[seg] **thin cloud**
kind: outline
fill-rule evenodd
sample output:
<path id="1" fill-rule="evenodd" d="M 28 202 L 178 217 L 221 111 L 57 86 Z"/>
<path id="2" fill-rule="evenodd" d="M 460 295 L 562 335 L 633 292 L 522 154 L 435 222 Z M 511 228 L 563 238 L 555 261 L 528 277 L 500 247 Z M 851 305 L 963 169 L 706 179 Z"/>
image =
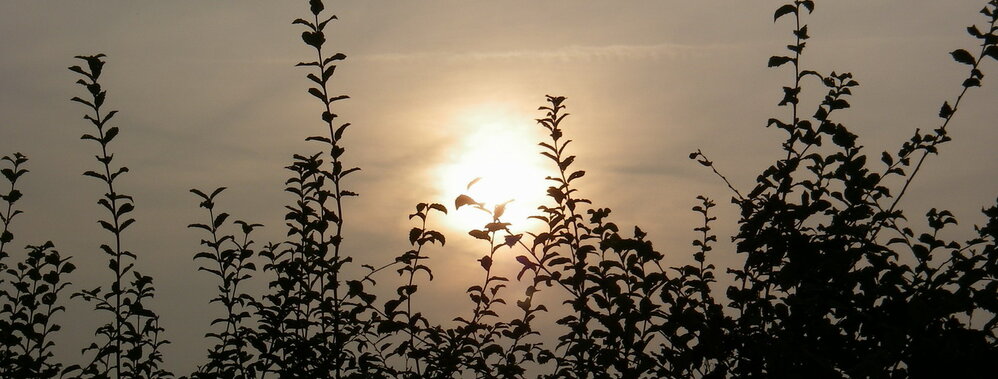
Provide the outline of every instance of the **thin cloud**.
<path id="1" fill-rule="evenodd" d="M 710 50 L 727 47 L 722 45 L 704 46 L 698 46 L 675 44 L 654 44 L 652 45 L 621 45 L 587 46 L 572 45 L 549 50 L 522 50 L 479 52 L 424 52 L 402 53 L 379 53 L 356 56 L 358 59 L 377 62 L 394 63 L 404 61 L 422 61 L 427 60 L 460 62 L 479 61 L 514 60 L 520 61 L 531 60 L 569 62 L 593 62 L 635 60 L 649 60 L 654 61 L 666 59 L 681 59 Z"/>

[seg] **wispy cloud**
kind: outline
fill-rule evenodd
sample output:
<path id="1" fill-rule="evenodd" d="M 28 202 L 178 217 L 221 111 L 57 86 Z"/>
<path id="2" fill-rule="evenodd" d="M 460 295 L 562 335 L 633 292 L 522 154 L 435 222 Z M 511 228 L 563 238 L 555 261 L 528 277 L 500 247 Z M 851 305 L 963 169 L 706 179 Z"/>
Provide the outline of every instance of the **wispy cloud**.
<path id="1" fill-rule="evenodd" d="M 432 60 L 437 61 L 441 60 L 458 62 L 471 61 L 534 60 L 570 62 L 614 61 L 629 60 L 647 60 L 680 59 L 706 51 L 726 47 L 721 45 L 698 46 L 675 44 L 654 44 L 650 45 L 642 45 L 566 46 L 548 50 L 519 50 L 497 51 L 455 52 L 419 52 L 397 53 L 380 53 L 354 56 L 359 59 L 372 61 L 389 62 Z"/>

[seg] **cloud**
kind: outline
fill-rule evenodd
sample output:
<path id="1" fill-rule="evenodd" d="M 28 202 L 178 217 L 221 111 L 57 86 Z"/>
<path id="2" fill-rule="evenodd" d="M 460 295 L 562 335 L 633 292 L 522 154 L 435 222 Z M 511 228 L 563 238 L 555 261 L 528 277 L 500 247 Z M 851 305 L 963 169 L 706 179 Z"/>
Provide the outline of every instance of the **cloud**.
<path id="1" fill-rule="evenodd" d="M 422 52 L 400 53 L 380 53 L 355 56 L 360 60 L 389 63 L 395 63 L 407 61 L 445 61 L 456 62 L 479 61 L 514 60 L 518 61 L 529 60 L 568 62 L 589 62 L 635 60 L 644 60 L 657 61 L 665 59 L 681 59 L 713 49 L 726 48 L 720 45 L 697 46 L 677 44 L 653 44 L 649 45 L 615 45 L 591 46 L 571 45 L 548 50 L 520 50 L 498 51 L 468 52 Z"/>

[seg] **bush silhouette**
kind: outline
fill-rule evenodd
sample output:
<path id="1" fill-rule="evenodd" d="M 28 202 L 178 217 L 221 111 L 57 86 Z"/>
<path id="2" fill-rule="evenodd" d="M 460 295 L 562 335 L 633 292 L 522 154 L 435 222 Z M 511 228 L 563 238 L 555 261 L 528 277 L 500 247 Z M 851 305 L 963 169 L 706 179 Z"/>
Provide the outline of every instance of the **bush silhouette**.
<path id="1" fill-rule="evenodd" d="M 301 39 L 316 54 L 301 65 L 314 85 L 306 90 L 322 103 L 317 113 L 326 130 L 305 140 L 319 144 L 319 151 L 293 155 L 284 189 L 295 200 L 285 207 L 286 240 L 257 244 L 252 234 L 263 225 L 232 218 L 215 205 L 226 188 L 191 191 L 208 218 L 188 226 L 202 233 L 202 250 L 192 254 L 199 268 L 218 281 L 215 302 L 225 313 L 211 322 L 205 361 L 188 378 L 330 377 L 404 377 L 408 378 L 493 377 L 665 378 L 686 377 L 988 377 L 998 370 L 998 205 L 984 208 L 989 223 L 976 229 L 978 237 L 968 241 L 945 241 L 939 232 L 957 223 L 950 211 L 933 209 L 927 213 L 928 231 L 910 230 L 900 203 L 924 165 L 950 139 L 946 131 L 968 90 L 983 85 L 982 62 L 998 58 L 998 0 L 989 0 L 982 11 L 987 25 L 967 28 L 980 44 L 979 51 L 953 50 L 952 59 L 970 69 L 957 96 L 940 107 L 938 129 L 918 131 L 897 149 L 868 155 L 858 136 L 833 118 L 846 108 L 857 82 L 850 73 L 819 73 L 800 64 L 809 36 L 805 19 L 816 8 L 813 1 L 797 0 L 776 8 L 774 22 L 793 24 L 788 53 L 769 58 L 770 68 L 793 71 L 793 80 L 782 87 L 784 114 L 768 120 L 769 126 L 786 132 L 780 158 L 762 170 L 751 188 L 738 190 L 701 149 L 689 157 L 712 171 L 731 191 L 731 201 L 741 211 L 733 246 L 741 264 L 722 273 L 710 261 L 718 237 L 712 232 L 714 200 L 701 196 L 692 211 L 700 216 L 691 264 L 669 268 L 642 228 L 622 231 L 608 209 L 587 198 L 577 186 L 587 173 L 576 168 L 565 97 L 547 96 L 537 123 L 550 138 L 538 144 L 558 174 L 548 177 L 547 201 L 533 217 L 544 225 L 538 230 L 514 234 L 505 216 L 506 204 L 485 204 L 466 194 L 456 198 L 453 208 L 437 203 L 418 203 L 410 216 L 409 249 L 379 267 L 354 262 L 361 252 L 345 250 L 346 202 L 355 195 L 346 179 L 360 169 L 350 165 L 343 138 L 351 124 L 340 122 L 333 108 L 349 96 L 332 93 L 331 83 L 345 54 L 331 51 L 326 36 L 334 20 L 320 0 L 309 0 L 309 17 L 292 21 L 303 28 Z M 89 108 L 85 117 L 98 131 L 81 137 L 99 144 L 98 170 L 84 172 L 107 186 L 98 202 L 109 214 L 98 221 L 112 241 L 100 246 L 112 275 L 109 286 L 73 293 L 109 316 L 83 351 L 88 361 L 71 365 L 54 361 L 51 351 L 69 275 L 76 267 L 49 243 L 28 247 L 23 259 L 8 267 L 21 178 L 28 158 L 18 153 L 3 157 L 3 175 L 11 187 L 2 197 L 0 251 L 0 377 L 174 377 L 161 367 L 165 332 L 148 302 L 154 296 L 153 279 L 132 269 L 140 255 L 124 248 L 121 235 L 133 221 L 134 199 L 115 190 L 115 182 L 130 170 L 117 164 L 109 147 L 120 130 L 109 123 L 117 111 L 106 111 L 107 93 L 99 82 L 106 56 L 98 54 L 78 57 L 85 65 L 70 67 L 90 96 L 71 99 Z M 432 251 L 445 248 L 446 235 L 431 228 L 442 214 L 468 210 L 487 213 L 490 221 L 467 233 L 482 244 L 480 279 L 467 287 L 468 309 L 449 320 L 433 320 L 414 310 L 421 286 L 434 279 Z M 827 93 L 815 110 L 800 107 L 804 86 L 818 86 Z M 510 253 L 518 269 L 507 275 L 495 263 Z M 246 289 L 251 281 L 268 283 L 262 294 Z M 395 293 L 379 299 L 375 289 L 393 287 Z M 720 287 L 725 274 L 735 280 L 726 288 Z M 553 316 L 549 326 L 540 319 Z"/>

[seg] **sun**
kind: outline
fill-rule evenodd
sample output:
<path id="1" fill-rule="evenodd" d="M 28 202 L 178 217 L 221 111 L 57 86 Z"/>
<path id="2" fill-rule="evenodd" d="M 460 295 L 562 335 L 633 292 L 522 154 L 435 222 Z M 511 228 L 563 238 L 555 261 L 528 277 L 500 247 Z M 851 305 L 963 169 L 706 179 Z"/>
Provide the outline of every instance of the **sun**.
<path id="1" fill-rule="evenodd" d="M 511 223 L 510 228 L 515 232 L 527 229 L 537 220 L 529 220 L 529 216 L 539 213 L 536 208 L 544 202 L 548 184 L 544 178 L 552 174 L 547 161 L 539 153 L 538 143 L 544 138 L 543 130 L 529 117 L 479 109 L 455 120 L 460 136 L 449 148 L 437 170 L 441 202 L 453 208 L 455 198 L 462 194 L 468 195 L 491 210 L 495 205 L 507 203 L 501 221 Z M 464 231 L 481 228 L 492 220 L 492 216 L 472 207 L 463 207 L 458 210 L 452 210 L 446 218 L 448 227 Z"/>

